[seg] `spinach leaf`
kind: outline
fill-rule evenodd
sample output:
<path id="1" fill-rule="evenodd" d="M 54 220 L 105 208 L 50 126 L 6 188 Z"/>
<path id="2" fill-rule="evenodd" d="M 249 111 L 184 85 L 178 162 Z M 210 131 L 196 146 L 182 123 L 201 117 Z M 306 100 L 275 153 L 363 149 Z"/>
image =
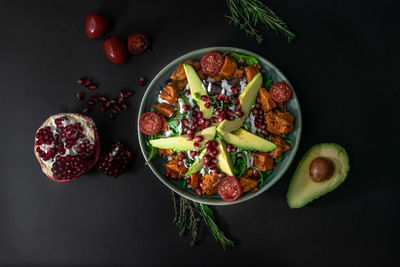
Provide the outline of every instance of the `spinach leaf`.
<path id="1" fill-rule="evenodd" d="M 156 134 L 154 135 L 148 136 L 147 140 L 146 141 L 146 145 L 148 149 L 148 159 L 146 163 L 146 166 L 158 153 L 158 148 L 153 147 L 149 141 L 155 139 L 157 139 L 161 137 L 161 134 Z"/>
<path id="2" fill-rule="evenodd" d="M 255 64 L 259 64 L 258 59 L 252 56 L 247 56 L 238 54 L 231 51 L 227 53 L 229 54 L 228 55 L 238 61 L 239 63 L 244 62 L 249 66 Z"/>
<path id="3" fill-rule="evenodd" d="M 168 127 L 171 132 L 171 133 L 170 137 L 175 136 L 179 134 L 179 121 L 176 117 L 175 115 L 174 117 L 173 117 L 167 121 L 167 123 Z"/>
<path id="4" fill-rule="evenodd" d="M 244 122 L 244 127 L 246 130 L 251 132 L 252 131 L 252 127 L 251 122 L 246 122 L 245 124 Z"/>
<path id="5" fill-rule="evenodd" d="M 264 88 L 268 90 L 270 89 L 270 88 L 274 83 L 272 79 L 272 75 L 271 77 L 270 75 L 266 77 L 264 84 Z"/>
<path id="6" fill-rule="evenodd" d="M 231 158 L 233 169 L 233 171 L 236 177 L 240 177 L 246 172 L 247 168 L 247 158 L 245 153 L 239 152 L 237 152 L 242 154 L 242 157 L 237 157 L 237 153 L 233 153 L 231 154 Z"/>

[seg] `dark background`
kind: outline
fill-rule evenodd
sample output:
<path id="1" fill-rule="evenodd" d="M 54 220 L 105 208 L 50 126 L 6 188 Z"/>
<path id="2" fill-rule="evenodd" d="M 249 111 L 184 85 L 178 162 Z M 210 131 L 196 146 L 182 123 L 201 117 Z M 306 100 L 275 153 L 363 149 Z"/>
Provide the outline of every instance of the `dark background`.
<path id="1" fill-rule="evenodd" d="M 283 36 L 265 31 L 265 41 L 261 46 L 227 21 L 224 15 L 230 13 L 224 1 L 0 1 L 0 47 L 1 115 L 0 146 L 0 265 L 63 265 L 220 264 L 280 264 L 284 265 L 319 264 L 399 264 L 399 174 L 398 170 L 399 126 L 398 113 L 400 45 L 398 11 L 400 7 L 397 1 L 266 1 L 287 23 L 297 36 L 293 44 L 287 44 Z M 279 182 L 266 192 L 256 198 L 241 204 L 215 208 L 218 222 L 227 235 L 237 241 L 235 248 L 224 251 L 205 229 L 199 246 L 189 247 L 190 237 L 179 237 L 177 227 L 172 223 L 173 213 L 170 192 L 145 165 L 139 147 L 136 128 L 138 107 L 145 88 L 138 85 L 139 76 L 145 76 L 150 80 L 170 61 L 192 50 L 211 46 L 234 46 L 254 51 L 268 59 L 285 73 L 293 85 L 300 100 L 304 124 L 301 143 L 293 164 Z M 72 183 L 58 184 L 46 178 L 33 154 L 34 132 L 49 115 L 60 112 L 80 112 L 85 105 L 76 100 L 75 95 L 85 89 L 74 82 L 85 74 L 101 82 L 97 93 L 117 94 L 120 88 L 130 86 L 134 91 L 129 110 L 120 114 L 116 122 L 111 122 L 97 110 L 92 115 L 98 125 L 103 146 L 119 139 L 135 151 L 135 161 L 129 172 L 115 180 L 93 170 Z M 288 209 L 285 198 L 290 179 L 299 160 L 309 147 L 320 142 L 335 142 L 345 147 L 349 155 L 351 167 L 347 180 L 335 191 L 301 209 Z M 145 32 L 151 39 L 153 50 L 131 58 L 123 65 L 111 64 L 102 52 L 102 40 L 89 40 L 84 33 L 85 16 L 97 10 L 108 16 L 114 25 L 108 34 L 125 37 L 135 32 Z"/>

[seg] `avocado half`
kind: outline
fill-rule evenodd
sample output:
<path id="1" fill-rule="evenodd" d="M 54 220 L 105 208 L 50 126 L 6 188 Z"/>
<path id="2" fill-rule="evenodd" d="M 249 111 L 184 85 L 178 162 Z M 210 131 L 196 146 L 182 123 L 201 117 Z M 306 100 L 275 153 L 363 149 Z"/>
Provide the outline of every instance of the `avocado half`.
<path id="1" fill-rule="evenodd" d="M 290 208 L 301 208 L 310 202 L 331 191 L 338 187 L 346 178 L 350 168 L 348 156 L 344 148 L 339 145 L 332 143 L 322 143 L 313 146 L 308 150 L 299 163 L 292 178 L 287 195 L 287 201 Z M 311 177 L 310 172 L 310 166 L 313 160 L 318 157 L 324 157 L 333 161 L 335 168 L 334 172 L 330 179 L 322 182 L 314 182 Z"/>

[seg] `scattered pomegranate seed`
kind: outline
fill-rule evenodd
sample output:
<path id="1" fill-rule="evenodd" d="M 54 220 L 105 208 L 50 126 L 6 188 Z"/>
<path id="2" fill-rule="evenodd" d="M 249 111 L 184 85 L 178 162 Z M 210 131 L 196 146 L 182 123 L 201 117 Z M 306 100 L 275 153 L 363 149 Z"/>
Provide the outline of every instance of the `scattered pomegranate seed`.
<path id="1" fill-rule="evenodd" d="M 129 98 L 133 95 L 132 92 L 129 91 L 127 92 L 126 93 L 123 97 L 125 98 Z"/>
<path id="2" fill-rule="evenodd" d="M 234 104 L 237 105 L 235 106 L 240 105 L 240 100 L 238 98 L 234 98 Z"/>
<path id="3" fill-rule="evenodd" d="M 191 178 L 187 178 L 186 181 L 187 184 L 191 184 Z"/>
<path id="4" fill-rule="evenodd" d="M 146 83 L 146 81 L 144 77 L 140 77 L 139 80 L 139 84 L 140 86 L 144 86 Z"/>
<path id="5" fill-rule="evenodd" d="M 217 123 L 218 122 L 218 118 L 214 116 L 212 117 L 211 118 L 212 123 Z"/>
<path id="6" fill-rule="evenodd" d="M 225 96 L 226 95 L 221 94 L 217 96 L 217 100 L 220 101 L 224 100 Z"/>
<path id="7" fill-rule="evenodd" d="M 204 123 L 205 128 L 206 127 L 209 127 L 211 124 L 211 120 L 207 119 L 206 119 Z"/>
<path id="8" fill-rule="evenodd" d="M 182 122 L 183 125 L 185 126 L 189 126 L 189 120 L 187 119 L 183 119 Z"/>
<path id="9" fill-rule="evenodd" d="M 189 153 L 190 157 L 194 158 L 197 154 L 197 151 L 190 151 Z"/>
<path id="10" fill-rule="evenodd" d="M 193 111 L 198 112 L 200 111 L 199 106 L 197 105 L 193 107 Z"/>
<path id="11" fill-rule="evenodd" d="M 268 131 L 266 130 L 262 130 L 262 134 L 265 136 L 269 135 L 268 134 Z"/>
<path id="12" fill-rule="evenodd" d="M 106 108 L 105 104 L 103 104 L 100 106 L 100 110 L 103 112 L 107 111 L 106 110 Z"/>
<path id="13" fill-rule="evenodd" d="M 215 108 L 214 114 L 218 116 L 219 115 L 221 114 L 221 111 L 218 107 L 216 110 Z"/>
<path id="14" fill-rule="evenodd" d="M 193 134 L 189 134 L 188 132 L 187 138 L 188 141 L 190 141 L 194 139 L 194 135 Z M 188 130 L 189 133 L 190 130 Z"/>
<path id="15" fill-rule="evenodd" d="M 196 194 L 199 195 L 203 194 L 202 193 L 202 191 L 201 187 L 198 187 L 196 190 Z"/>
<path id="16" fill-rule="evenodd" d="M 219 116 L 218 120 L 221 122 L 226 119 L 227 116 L 226 113 L 221 113 Z"/>
<path id="17" fill-rule="evenodd" d="M 83 100 L 85 97 L 84 93 L 80 92 L 82 93 L 78 93 L 77 96 L 76 96 L 79 101 Z"/>
<path id="18" fill-rule="evenodd" d="M 172 175 L 173 174 L 169 171 L 166 171 L 165 176 L 167 177 L 171 177 Z"/>
<path id="19" fill-rule="evenodd" d="M 257 178 L 261 176 L 260 175 L 258 171 L 257 170 L 253 170 L 253 171 L 252 175 Z"/>
<path id="20" fill-rule="evenodd" d="M 89 107 L 85 107 L 83 110 L 84 113 L 90 113 L 91 112 L 91 108 Z"/>
<path id="21" fill-rule="evenodd" d="M 83 83 L 83 85 L 87 87 L 90 86 L 91 83 L 90 80 L 84 80 Z"/>
<path id="22" fill-rule="evenodd" d="M 104 151 L 99 161 L 99 169 L 103 171 L 106 175 L 111 176 L 117 177 L 124 172 L 127 167 L 132 163 L 133 153 L 125 148 L 121 143 L 114 144 L 108 149 Z"/>
<path id="23" fill-rule="evenodd" d="M 182 134 L 187 134 L 187 132 L 188 128 L 183 128 L 182 132 L 184 133 Z"/>
<path id="24" fill-rule="evenodd" d="M 182 107 L 184 110 L 189 110 L 190 108 L 190 106 L 186 104 L 183 104 Z"/>
<path id="25" fill-rule="evenodd" d="M 90 99 L 91 100 L 95 103 L 97 103 L 99 101 L 97 96 L 91 96 Z"/>
<path id="26" fill-rule="evenodd" d="M 237 159 L 238 158 L 242 158 L 243 156 L 241 152 L 240 152 L 236 154 Z"/>
<path id="27" fill-rule="evenodd" d="M 122 109 L 127 110 L 128 108 L 127 104 L 126 103 L 122 103 L 121 105 Z"/>
<path id="28" fill-rule="evenodd" d="M 236 111 L 241 111 L 241 105 L 239 104 L 240 105 L 236 105 L 235 110 Z"/>
<path id="29" fill-rule="evenodd" d="M 227 152 L 232 152 L 232 150 L 233 146 L 230 144 L 228 144 L 227 147 Z"/>
<path id="30" fill-rule="evenodd" d="M 261 106 L 261 104 L 257 102 L 255 105 L 256 108 L 260 108 Z"/>
<path id="31" fill-rule="evenodd" d="M 196 150 L 199 150 L 201 146 L 199 143 L 195 142 L 193 145 Z"/>
<path id="32" fill-rule="evenodd" d="M 93 105 L 96 103 L 92 100 L 87 100 L 87 104 L 89 105 Z"/>
<path id="33" fill-rule="evenodd" d="M 196 142 L 201 142 L 203 140 L 203 136 L 199 135 L 195 137 L 194 140 Z"/>
<path id="34" fill-rule="evenodd" d="M 229 103 L 230 99 L 231 98 L 227 95 L 225 95 L 224 100 L 225 103 Z"/>
<path id="35" fill-rule="evenodd" d="M 182 166 L 184 164 L 182 160 L 178 160 L 177 163 L 178 166 Z"/>
<path id="36" fill-rule="evenodd" d="M 211 106 L 211 102 L 206 102 L 204 105 L 205 108 L 210 108 Z"/>
<path id="37" fill-rule="evenodd" d="M 119 97 L 118 99 L 118 103 L 120 103 L 120 104 L 124 102 L 124 98 L 123 97 Z"/>
<path id="38" fill-rule="evenodd" d="M 200 99 L 203 101 L 209 101 L 209 97 L 206 95 L 202 95 Z"/>
<path id="39" fill-rule="evenodd" d="M 80 78 L 82 79 L 78 79 L 77 82 L 79 84 L 83 84 L 84 80 L 84 78 Z"/>
<path id="40" fill-rule="evenodd" d="M 235 114 L 239 117 L 241 117 L 245 114 L 240 110 L 241 111 L 236 111 Z"/>
<path id="41" fill-rule="evenodd" d="M 185 95 L 190 95 L 191 94 L 190 90 L 186 90 L 185 93 Z"/>
<path id="42" fill-rule="evenodd" d="M 108 116 L 110 120 L 114 120 L 116 117 L 117 116 L 113 113 L 109 113 L 109 116 Z"/>
<path id="43" fill-rule="evenodd" d="M 90 84 L 89 87 L 90 90 L 94 90 L 98 87 L 94 84 Z"/>
<path id="44" fill-rule="evenodd" d="M 116 114 L 118 113 L 118 110 L 117 110 L 113 108 L 110 109 L 111 113 Z"/>
<path id="45" fill-rule="evenodd" d="M 186 154 L 184 152 L 180 152 L 179 155 L 180 158 L 182 159 L 186 159 Z"/>
<path id="46" fill-rule="evenodd" d="M 239 93 L 238 92 L 238 89 L 235 87 L 231 87 L 231 92 L 235 94 Z"/>

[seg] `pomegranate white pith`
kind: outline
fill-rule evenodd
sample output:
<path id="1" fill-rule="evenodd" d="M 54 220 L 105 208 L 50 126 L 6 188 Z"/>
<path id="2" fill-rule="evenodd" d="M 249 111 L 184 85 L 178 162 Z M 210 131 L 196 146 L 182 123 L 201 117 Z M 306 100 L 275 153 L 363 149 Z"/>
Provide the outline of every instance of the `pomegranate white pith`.
<path id="1" fill-rule="evenodd" d="M 35 135 L 35 139 L 34 152 L 41 166 L 44 173 L 51 179 L 57 182 L 66 182 L 73 181 L 81 175 L 89 170 L 97 163 L 100 152 L 100 144 L 95 124 L 91 118 L 79 114 L 69 113 L 61 113 L 53 115 L 44 122 L 37 131 Z"/>

